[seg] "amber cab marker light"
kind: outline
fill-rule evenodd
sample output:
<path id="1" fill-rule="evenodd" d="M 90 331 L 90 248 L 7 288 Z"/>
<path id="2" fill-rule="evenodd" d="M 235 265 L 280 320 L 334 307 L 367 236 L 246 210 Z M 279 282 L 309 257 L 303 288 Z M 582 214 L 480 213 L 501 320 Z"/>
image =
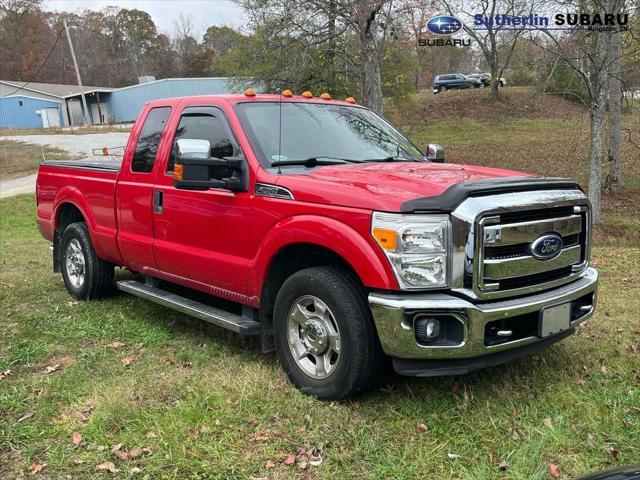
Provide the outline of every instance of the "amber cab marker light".
<path id="1" fill-rule="evenodd" d="M 354 97 L 349 97 L 345 99 L 345 102 L 353 104 L 355 104 L 357 103 Z"/>
<path id="2" fill-rule="evenodd" d="M 395 250 L 397 246 L 397 236 L 396 231 L 387 229 L 379 228 L 374 228 L 372 233 L 377 242 L 383 249 L 388 250 Z"/>
<path id="3" fill-rule="evenodd" d="M 178 163 L 174 163 L 174 169 L 173 176 L 174 180 L 180 181 L 183 180 L 183 165 Z"/>
<path id="4" fill-rule="evenodd" d="M 293 95 L 292 91 L 288 89 L 284 89 L 286 90 L 282 91 L 281 95 L 285 97 L 292 97 Z"/>
<path id="5" fill-rule="evenodd" d="M 256 95 L 256 91 L 252 88 L 251 88 L 244 90 L 244 94 L 245 96 L 249 96 L 251 97 Z"/>
<path id="6" fill-rule="evenodd" d="M 331 98 L 332 98 L 330 94 L 325 92 L 320 95 L 320 99 L 321 98 L 325 100 L 331 100 Z"/>
<path id="7" fill-rule="evenodd" d="M 302 96 L 306 98 L 313 98 L 313 94 L 310 91 L 306 91 L 302 93 Z"/>

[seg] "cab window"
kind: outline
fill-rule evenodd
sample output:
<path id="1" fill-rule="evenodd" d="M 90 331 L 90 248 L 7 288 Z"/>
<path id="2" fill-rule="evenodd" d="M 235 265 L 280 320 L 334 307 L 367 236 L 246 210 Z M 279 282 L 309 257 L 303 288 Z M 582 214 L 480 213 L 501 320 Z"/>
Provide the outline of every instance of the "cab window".
<path id="1" fill-rule="evenodd" d="M 147 173 L 152 172 L 161 137 L 171 111 L 171 107 L 158 107 L 150 110 L 145 120 L 139 135 L 135 148 L 131 168 L 133 172 Z"/>

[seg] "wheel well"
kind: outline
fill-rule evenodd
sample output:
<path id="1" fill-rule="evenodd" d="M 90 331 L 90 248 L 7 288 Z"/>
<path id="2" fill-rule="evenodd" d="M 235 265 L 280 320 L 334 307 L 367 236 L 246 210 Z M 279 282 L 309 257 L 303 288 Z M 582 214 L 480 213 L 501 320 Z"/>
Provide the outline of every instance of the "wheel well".
<path id="1" fill-rule="evenodd" d="M 261 311 L 264 316 L 263 320 L 270 324 L 273 308 L 278 291 L 287 278 L 297 271 L 314 266 L 326 266 L 331 265 L 340 267 L 353 276 L 356 281 L 362 285 L 359 277 L 352 267 L 344 258 L 327 248 L 315 244 L 301 243 L 289 245 L 277 252 L 272 260 L 262 287 L 261 298 Z"/>
<path id="2" fill-rule="evenodd" d="M 59 231 L 61 235 L 68 225 L 72 223 L 79 222 L 85 222 L 85 219 L 81 211 L 74 205 L 70 203 L 64 203 L 59 207 L 57 216 L 56 227 Z"/>

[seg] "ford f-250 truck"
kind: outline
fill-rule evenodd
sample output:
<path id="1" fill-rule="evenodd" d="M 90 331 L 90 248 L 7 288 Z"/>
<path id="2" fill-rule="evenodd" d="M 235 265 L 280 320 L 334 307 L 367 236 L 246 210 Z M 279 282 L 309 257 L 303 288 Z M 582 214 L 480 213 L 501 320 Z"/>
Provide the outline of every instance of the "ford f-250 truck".
<path id="1" fill-rule="evenodd" d="M 67 290 L 80 301 L 105 297 L 116 288 L 205 320 L 244 335 L 260 335 L 263 351 L 275 351 L 290 380 L 303 391 L 324 399 L 341 399 L 373 388 L 388 358 L 399 374 L 415 376 L 455 375 L 529 355 L 574 333 L 575 326 L 594 313 L 598 272 L 589 266 L 591 218 L 589 200 L 573 180 L 545 178 L 492 168 L 443 163 L 443 151 L 432 144 L 426 155 L 378 115 L 354 102 L 332 100 L 329 95 L 267 95 L 248 91 L 243 94 L 154 100 L 144 107 L 131 132 L 121 163 L 91 160 L 47 161 L 40 166 L 37 181 L 37 219 L 42 235 L 53 243 L 53 270 L 62 273 Z M 114 282 L 114 267 L 124 267 L 138 274 Z"/>

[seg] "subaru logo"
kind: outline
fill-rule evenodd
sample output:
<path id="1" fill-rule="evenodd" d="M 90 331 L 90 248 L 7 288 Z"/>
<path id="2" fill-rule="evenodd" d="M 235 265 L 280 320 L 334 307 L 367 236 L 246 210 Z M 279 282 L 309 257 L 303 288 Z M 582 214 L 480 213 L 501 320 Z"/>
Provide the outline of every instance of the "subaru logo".
<path id="1" fill-rule="evenodd" d="M 538 259 L 543 260 L 549 260 L 555 258 L 561 253 L 563 245 L 563 240 L 558 234 L 546 234 L 539 237 L 531 243 L 530 249 L 533 256 Z"/>
<path id="2" fill-rule="evenodd" d="M 432 18 L 427 22 L 426 26 L 429 31 L 434 34 L 439 35 L 452 35 L 461 30 L 463 25 L 462 21 L 455 17 L 451 16 L 437 16 Z"/>

